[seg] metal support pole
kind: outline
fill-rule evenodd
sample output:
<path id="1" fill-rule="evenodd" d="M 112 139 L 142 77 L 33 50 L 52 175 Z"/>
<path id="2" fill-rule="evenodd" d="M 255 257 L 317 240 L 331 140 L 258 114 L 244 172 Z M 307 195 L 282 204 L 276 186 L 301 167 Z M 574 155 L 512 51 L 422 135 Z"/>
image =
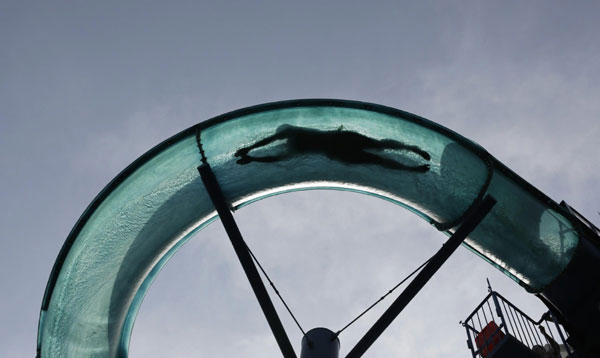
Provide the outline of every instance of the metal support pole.
<path id="1" fill-rule="evenodd" d="M 469 210 L 463 222 L 455 232 L 432 258 L 429 262 L 376 322 L 356 345 L 348 354 L 345 358 L 360 358 L 375 341 L 424 286 L 464 240 L 478 225 L 489 212 L 495 204 L 496 200 L 488 194 L 479 204 Z"/>
<path id="2" fill-rule="evenodd" d="M 254 264 L 241 234 L 214 174 L 211 169 L 209 164 L 207 163 L 198 167 L 201 178 L 215 207 L 248 279 L 282 353 L 285 358 L 296 358 L 296 355 L 266 289 Z"/>
<path id="3" fill-rule="evenodd" d="M 338 358 L 339 356 L 340 343 L 338 338 L 335 333 L 325 328 L 314 328 L 306 333 L 302 340 L 302 346 L 300 356 L 300 358 Z"/>
<path id="4" fill-rule="evenodd" d="M 572 354 L 571 349 L 564 336 L 558 321 L 552 312 L 550 312 L 550 315 L 555 325 L 563 344 L 564 345 L 569 357 L 572 358 L 573 356 L 573 352 Z"/>
<path id="5" fill-rule="evenodd" d="M 474 351 L 473 344 L 471 338 L 471 334 L 469 330 L 468 324 L 465 324 L 465 327 L 467 335 L 467 345 L 469 349 L 470 349 L 472 353 L 472 357 L 475 358 L 476 356 L 475 349 Z"/>
<path id="6" fill-rule="evenodd" d="M 505 333 L 508 334 L 510 333 L 508 329 L 509 329 L 506 323 L 505 318 L 499 303 L 496 293 L 492 288 L 489 279 L 486 278 L 488 286 L 488 290 L 490 293 L 493 300 L 496 311 L 497 316 L 501 319 L 501 323 L 500 327 L 504 327 Z"/>

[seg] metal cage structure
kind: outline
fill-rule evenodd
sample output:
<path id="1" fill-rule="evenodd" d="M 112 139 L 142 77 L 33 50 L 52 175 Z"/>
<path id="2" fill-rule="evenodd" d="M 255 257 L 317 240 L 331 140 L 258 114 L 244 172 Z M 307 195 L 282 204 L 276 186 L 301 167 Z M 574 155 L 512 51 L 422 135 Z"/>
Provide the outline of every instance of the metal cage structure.
<path id="1" fill-rule="evenodd" d="M 537 321 L 522 311 L 499 293 L 490 288 L 489 293 L 465 320 L 460 322 L 466 331 L 467 339 L 467 344 L 473 358 L 534 358 L 547 356 L 577 358 L 573 349 L 569 344 L 569 335 L 551 312 L 547 312 Z"/>

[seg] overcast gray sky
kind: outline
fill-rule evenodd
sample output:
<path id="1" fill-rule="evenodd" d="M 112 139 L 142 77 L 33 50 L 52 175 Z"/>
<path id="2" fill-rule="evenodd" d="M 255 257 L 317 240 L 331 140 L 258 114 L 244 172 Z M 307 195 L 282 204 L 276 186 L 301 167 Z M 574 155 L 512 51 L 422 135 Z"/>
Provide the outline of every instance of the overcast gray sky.
<path id="1" fill-rule="evenodd" d="M 600 109 L 600 3 L 593 1 L 480 1 L 360 2 L 222 1 L 38 2 L 0 1 L 0 284 L 0 357 L 34 357 L 39 307 L 49 274 L 63 241 L 89 202 L 121 169 L 158 142 L 198 122 L 244 106 L 285 99 L 315 97 L 353 99 L 383 104 L 421 115 L 471 138 L 557 202 L 563 199 L 598 224 Z M 438 249 L 445 237 L 407 211 L 377 199 L 341 192 L 301 192 L 268 199 L 243 209 L 236 214 L 243 232 L 306 329 L 323 325 L 335 331 Z M 184 246 L 157 279 L 142 306 L 132 335 L 131 357 L 278 357 L 277 348 L 218 222 L 213 224 Z M 463 328 L 458 325 L 486 294 L 485 277 L 491 277 L 493 286 L 535 316 L 544 310 L 536 299 L 462 247 L 369 352 L 368 357 L 468 357 Z M 346 352 L 378 315 L 374 312 L 341 335 L 342 349 Z M 299 348 L 300 335 L 282 311 L 292 342 Z"/>

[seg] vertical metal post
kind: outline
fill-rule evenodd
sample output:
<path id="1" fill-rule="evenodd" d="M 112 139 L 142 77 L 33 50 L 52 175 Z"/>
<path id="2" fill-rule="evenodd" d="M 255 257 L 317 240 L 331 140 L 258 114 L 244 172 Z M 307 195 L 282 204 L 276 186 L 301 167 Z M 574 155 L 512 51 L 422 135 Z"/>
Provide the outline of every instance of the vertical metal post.
<path id="1" fill-rule="evenodd" d="M 565 350 L 566 348 L 569 357 L 573 357 L 571 350 L 571 349 L 564 336 L 560 327 L 559 323 L 556 318 L 552 312 L 550 312 L 550 315 L 555 325 L 559 335 L 561 339 L 563 344 L 565 345 Z"/>
<path id="2" fill-rule="evenodd" d="M 314 328 L 306 333 L 302 340 L 302 346 L 300 356 L 300 358 L 338 358 L 339 356 L 340 343 L 338 337 L 331 330 L 324 328 Z"/>
<path id="3" fill-rule="evenodd" d="M 506 334 L 509 334 L 508 327 L 505 320 L 504 315 L 498 301 L 495 291 L 492 290 L 490 285 L 490 291 L 496 310 L 497 315 L 500 317 L 501 321 L 501 326 L 503 326 L 506 332 Z M 489 282 L 488 280 L 488 284 L 489 286 Z"/>
<path id="4" fill-rule="evenodd" d="M 468 348 L 471 350 L 473 358 L 477 357 L 476 356 L 476 355 L 471 338 L 471 334 L 469 331 L 468 325 L 466 324 L 465 323 L 465 327 L 467 335 L 468 340 L 467 341 Z"/>
<path id="5" fill-rule="evenodd" d="M 345 358 L 360 358 L 366 351 L 417 294 L 445 262 L 464 240 L 477 226 L 489 212 L 497 201 L 491 196 L 487 195 L 480 203 L 467 213 L 463 222 L 455 232 L 407 287 L 368 331 L 348 354 Z"/>
<path id="6" fill-rule="evenodd" d="M 209 164 L 207 163 L 198 167 L 201 178 L 216 209 L 223 225 L 227 233 L 259 303 L 282 353 L 285 358 L 296 358 L 296 355 L 265 287 L 250 255 L 247 247 L 239 230 L 214 174 L 211 169 Z"/>

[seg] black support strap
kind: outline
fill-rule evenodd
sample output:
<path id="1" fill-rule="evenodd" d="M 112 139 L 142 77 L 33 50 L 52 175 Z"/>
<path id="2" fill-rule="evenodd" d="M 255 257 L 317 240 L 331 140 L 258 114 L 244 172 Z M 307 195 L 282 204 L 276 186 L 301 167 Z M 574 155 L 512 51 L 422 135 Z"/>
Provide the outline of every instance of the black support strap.
<path id="1" fill-rule="evenodd" d="M 469 210 L 463 222 L 437 253 L 431 258 L 429 262 L 410 283 L 407 287 L 369 330 L 365 335 L 348 354 L 345 358 L 360 358 L 366 351 L 409 303 L 431 278 L 471 232 L 475 229 L 496 203 L 495 199 L 488 194 L 479 204 Z"/>
<path id="2" fill-rule="evenodd" d="M 202 180 L 217 211 L 221 221 L 230 239 L 235 251 L 260 305 L 271 329 L 279 346 L 284 358 L 297 358 L 293 348 L 265 287 L 241 234 L 214 174 L 211 169 L 209 164 L 206 163 L 198 167 L 199 172 Z"/>

